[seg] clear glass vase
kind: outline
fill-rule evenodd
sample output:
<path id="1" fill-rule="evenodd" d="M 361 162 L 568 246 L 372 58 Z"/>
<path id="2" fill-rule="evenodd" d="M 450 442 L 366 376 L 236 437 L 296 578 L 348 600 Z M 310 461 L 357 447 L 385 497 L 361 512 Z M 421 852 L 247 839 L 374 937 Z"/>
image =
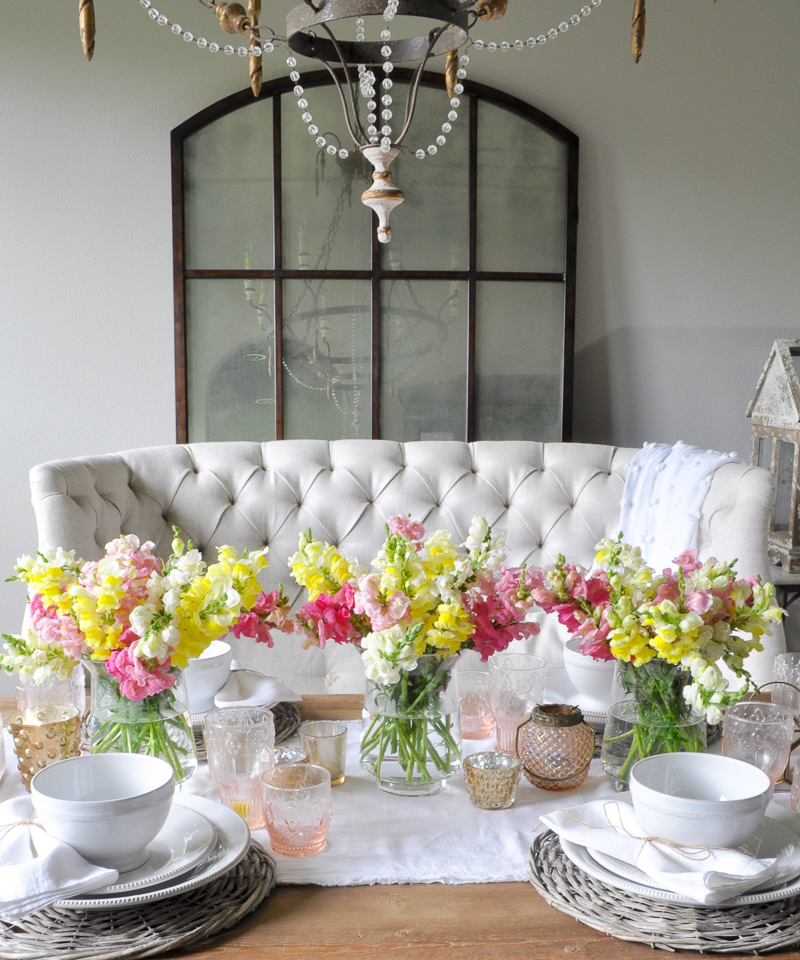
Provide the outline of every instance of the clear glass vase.
<path id="1" fill-rule="evenodd" d="M 691 682 L 690 673 L 661 659 L 654 659 L 635 668 L 631 662 L 618 661 L 612 689 L 612 699 L 604 731 L 601 758 L 605 773 L 611 777 L 617 790 L 627 790 L 630 771 L 635 762 L 647 756 L 672 752 L 706 752 L 706 722 L 704 717 L 693 712 L 683 695 L 684 688 Z"/>
<path id="2" fill-rule="evenodd" d="M 88 730 L 91 753 L 109 752 L 140 753 L 160 757 L 173 767 L 176 783 L 183 782 L 193 775 L 197 766 L 194 738 L 188 712 L 187 699 L 181 670 L 173 670 L 177 677 L 174 687 L 137 701 L 129 700 L 121 694 L 118 682 L 107 673 L 103 662 L 88 662 L 91 684 Z"/>
<path id="3" fill-rule="evenodd" d="M 452 670 L 458 656 L 443 659 L 436 655 L 423 655 L 413 671 L 404 671 L 397 683 L 383 684 L 367 680 L 361 742 L 361 768 L 376 779 L 380 788 L 389 793 L 405 796 L 426 796 L 438 793 L 447 780 L 459 771 L 462 763 L 456 674 Z"/>

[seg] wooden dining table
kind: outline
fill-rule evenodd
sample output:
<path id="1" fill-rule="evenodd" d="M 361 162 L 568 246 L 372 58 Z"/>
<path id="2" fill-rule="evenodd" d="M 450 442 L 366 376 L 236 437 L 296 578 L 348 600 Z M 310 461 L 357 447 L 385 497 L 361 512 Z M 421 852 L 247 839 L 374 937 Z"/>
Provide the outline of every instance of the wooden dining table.
<path id="1" fill-rule="evenodd" d="M 306 885 L 277 886 L 253 913 L 233 928 L 202 944 L 170 952 L 167 956 L 189 960 L 291 960 L 318 957 L 347 960 L 423 960 L 440 957 L 474 960 L 645 960 L 654 956 L 651 947 L 610 937 L 549 906 L 529 882 L 469 884 L 409 884 L 338 887 Z M 358 695 L 308 695 L 299 706 L 303 719 L 359 719 L 363 698 Z M 5 698 L 0 704 L 5 721 L 13 708 L 13 701 Z M 784 958 L 800 958 L 800 949 L 771 954 Z M 710 955 L 681 950 L 680 957 L 697 958 Z M 717 959 L 743 955 L 713 954 Z"/>

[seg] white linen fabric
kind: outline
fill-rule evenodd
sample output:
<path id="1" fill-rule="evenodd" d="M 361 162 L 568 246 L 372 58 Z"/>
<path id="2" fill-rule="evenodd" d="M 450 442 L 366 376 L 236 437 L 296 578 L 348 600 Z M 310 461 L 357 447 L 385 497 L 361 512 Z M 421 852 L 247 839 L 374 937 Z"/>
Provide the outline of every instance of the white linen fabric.
<path id="1" fill-rule="evenodd" d="M 276 679 L 242 667 L 237 661 L 232 661 L 230 677 L 214 697 L 215 707 L 222 708 L 270 707 L 282 702 L 299 702 L 302 698 L 282 682 Z"/>
<path id="2" fill-rule="evenodd" d="M 647 837 L 626 794 L 611 801 L 595 801 L 556 810 L 541 817 L 542 822 L 559 835 L 584 847 L 600 851 L 644 872 L 660 887 L 707 905 L 714 905 L 741 894 L 769 880 L 779 870 L 800 863 L 800 835 L 797 844 L 788 848 L 777 858 L 757 859 L 737 850 L 722 848 L 700 848 L 670 845 Z"/>
<path id="3" fill-rule="evenodd" d="M 32 496 L 40 544 L 73 549 L 84 559 L 99 558 L 106 542 L 125 533 L 155 542 L 158 554 L 168 556 L 174 523 L 201 549 L 207 561 L 216 558 L 215 546 L 230 543 L 239 549 L 269 547 L 269 567 L 260 578 L 268 591 L 283 583 L 294 602 L 305 596 L 288 575 L 287 560 L 296 550 L 299 531 L 307 529 L 363 563 L 370 563 L 384 538 L 386 520 L 397 513 L 410 514 L 431 532 L 445 527 L 458 543 L 466 537 L 472 516 L 483 516 L 507 537 L 509 563 L 550 566 L 560 554 L 584 566 L 591 565 L 598 540 L 618 534 L 625 469 L 637 450 L 596 444 L 481 441 L 474 443 L 439 441 L 404 443 L 376 440 L 288 440 L 263 443 L 227 442 L 164 446 L 41 464 L 30 471 Z M 700 512 L 697 546 L 701 557 L 738 558 L 737 569 L 742 576 L 768 575 L 766 537 L 774 486 L 768 470 L 729 462 L 715 471 Z M 247 667 L 279 679 L 301 693 L 350 693 L 363 691 L 363 665 L 356 651 L 329 644 L 323 649 L 303 650 L 296 636 L 276 635 L 274 648 L 230 636 L 236 658 Z M 561 666 L 566 632 L 553 616 L 533 615 L 542 626 L 541 634 L 514 647 L 542 655 L 553 668 Z M 758 683 L 770 679 L 773 657 L 786 648 L 780 626 L 762 653 L 747 661 Z"/>
<path id="4" fill-rule="evenodd" d="M 639 547 L 646 562 L 657 571 L 673 565 L 673 560 L 686 549 L 698 547 L 698 531 L 703 506 L 716 470 L 726 463 L 742 462 L 736 453 L 725 454 L 688 445 L 679 441 L 675 445 L 646 443 L 629 464 L 620 510 L 620 530 L 626 543 Z M 720 555 L 720 559 L 734 560 Z"/>
<path id="5" fill-rule="evenodd" d="M 35 823 L 36 815 L 30 796 L 22 795 L 0 802 L 0 914 L 7 919 L 13 920 L 44 907 L 60 898 L 80 895 L 115 883 L 119 877 L 116 870 L 96 866 L 88 862 L 72 847 L 50 836 L 42 827 Z"/>

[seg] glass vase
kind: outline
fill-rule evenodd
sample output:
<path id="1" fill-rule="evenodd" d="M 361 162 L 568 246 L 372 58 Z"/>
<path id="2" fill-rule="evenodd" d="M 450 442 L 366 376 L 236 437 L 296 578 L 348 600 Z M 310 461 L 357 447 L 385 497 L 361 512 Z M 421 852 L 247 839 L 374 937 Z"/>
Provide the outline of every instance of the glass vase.
<path id="1" fill-rule="evenodd" d="M 413 671 L 404 671 L 396 683 L 367 682 L 361 741 L 361 768 L 376 779 L 380 788 L 389 793 L 405 796 L 426 796 L 438 793 L 447 780 L 459 771 L 462 763 L 456 674 L 452 670 L 458 656 L 443 659 L 436 655 L 422 655 Z"/>
<path id="2" fill-rule="evenodd" d="M 173 767 L 176 783 L 183 782 L 193 775 L 197 766 L 194 738 L 188 712 L 188 703 L 181 670 L 173 670 L 177 681 L 173 687 L 137 701 L 127 699 L 121 694 L 118 682 L 107 673 L 102 662 L 88 662 L 91 678 L 91 690 L 88 729 L 91 753 L 115 751 L 125 753 L 142 753 L 162 758 Z"/>
<path id="3" fill-rule="evenodd" d="M 612 691 L 612 700 L 604 732 L 601 759 L 606 774 L 611 777 L 617 790 L 627 790 L 630 771 L 635 762 L 647 756 L 672 752 L 706 752 L 706 723 L 704 717 L 693 712 L 683 695 L 684 688 L 692 681 L 689 672 L 658 658 L 636 667 L 630 662 L 618 661 Z"/>
<path id="4" fill-rule="evenodd" d="M 83 716 L 86 709 L 85 673 L 81 663 L 77 662 L 68 678 L 62 680 L 55 676 L 50 676 L 38 683 L 31 677 L 18 676 L 16 683 L 16 702 L 18 712 L 32 708 L 50 706 L 73 706 L 78 710 L 79 716 Z"/>

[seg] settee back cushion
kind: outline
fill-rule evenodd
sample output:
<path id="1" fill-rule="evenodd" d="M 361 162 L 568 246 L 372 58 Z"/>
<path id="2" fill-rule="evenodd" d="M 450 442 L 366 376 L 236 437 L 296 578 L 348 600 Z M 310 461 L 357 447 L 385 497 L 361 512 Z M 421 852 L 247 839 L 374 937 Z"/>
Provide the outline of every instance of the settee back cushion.
<path id="1" fill-rule="evenodd" d="M 342 552 L 368 565 L 385 536 L 385 520 L 400 512 L 424 523 L 428 532 L 447 528 L 455 542 L 463 542 L 473 516 L 483 516 L 506 536 L 510 564 L 551 565 L 562 552 L 569 560 L 589 566 L 598 539 L 617 534 L 626 465 L 636 451 L 601 445 L 524 442 L 397 442 L 373 440 L 291 440 L 268 442 L 220 442 L 144 448 L 115 454 L 42 464 L 31 471 L 32 494 L 41 545 L 70 547 L 86 560 L 101 556 L 105 542 L 126 533 L 154 542 L 159 556 L 169 555 L 173 524 L 213 562 L 217 547 L 228 543 L 239 549 L 269 547 L 269 567 L 260 578 L 267 591 L 282 583 L 295 604 L 305 596 L 291 578 L 286 561 L 296 550 L 299 531 L 310 528 L 314 536 L 338 546 Z M 303 692 L 357 692 L 363 688 L 363 670 L 356 650 L 329 645 L 323 650 L 303 651 L 299 638 L 278 636 L 273 649 L 247 641 L 233 641 L 238 661 L 287 681 Z M 560 667 L 561 628 L 549 618 L 541 635 L 526 645 Z M 711 531 L 701 524 L 701 539 L 711 542 Z"/>

